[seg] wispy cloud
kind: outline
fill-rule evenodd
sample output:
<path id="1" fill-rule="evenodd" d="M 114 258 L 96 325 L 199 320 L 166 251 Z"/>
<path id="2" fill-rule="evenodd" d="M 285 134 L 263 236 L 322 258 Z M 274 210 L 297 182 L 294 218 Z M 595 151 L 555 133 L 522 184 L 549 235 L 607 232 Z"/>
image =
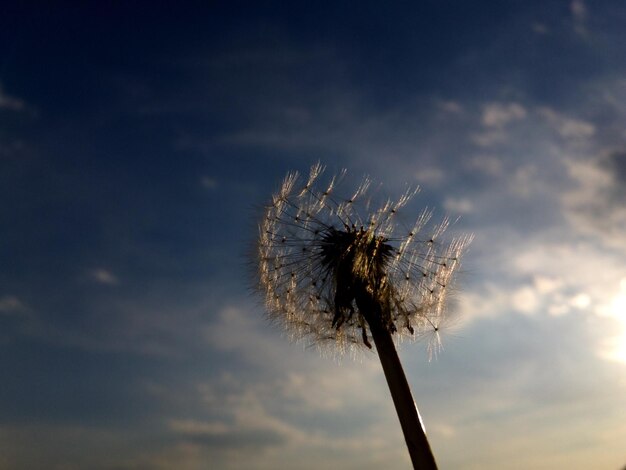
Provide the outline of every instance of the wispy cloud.
<path id="1" fill-rule="evenodd" d="M 526 117 L 527 113 L 526 109 L 519 103 L 512 102 L 510 103 L 488 103 L 484 108 L 482 118 L 482 123 L 487 127 L 501 128 L 511 122 L 524 119 Z"/>
<path id="2" fill-rule="evenodd" d="M 509 134 L 506 128 L 518 121 L 524 120 L 528 114 L 526 108 L 519 103 L 515 102 L 492 102 L 484 105 L 482 110 L 481 121 L 483 127 L 479 132 L 475 132 L 471 138 L 476 145 L 486 148 L 508 143 Z"/>
<path id="3" fill-rule="evenodd" d="M 474 204 L 467 198 L 446 198 L 444 201 L 443 206 L 445 210 L 452 214 L 469 214 L 475 210 Z"/>
<path id="4" fill-rule="evenodd" d="M 540 107 L 538 110 L 539 115 L 544 118 L 547 123 L 563 138 L 575 142 L 592 137 L 595 133 L 595 127 L 592 123 L 566 116 L 548 107 Z"/>
<path id="5" fill-rule="evenodd" d="M 21 300 L 17 297 L 13 295 L 5 295 L 0 297 L 0 314 L 12 314 L 17 313 L 21 311 L 25 308 Z"/>
<path id="6" fill-rule="evenodd" d="M 535 22 L 531 23 L 531 28 L 533 32 L 539 35 L 546 35 L 550 33 L 550 30 L 546 24 L 539 22 Z"/>
<path id="7" fill-rule="evenodd" d="M 203 176 L 201 179 L 201 183 L 202 187 L 208 190 L 212 190 L 217 188 L 218 187 L 218 183 L 216 179 L 209 176 Z"/>
<path id="8" fill-rule="evenodd" d="M 570 4 L 570 12 L 572 16 L 574 31 L 578 34 L 583 35 L 587 35 L 587 28 L 588 10 L 586 5 L 583 0 L 572 0 Z"/>
<path id="9" fill-rule="evenodd" d="M 444 171 L 440 168 L 434 167 L 428 167 L 424 168 L 419 168 L 415 174 L 415 178 L 418 184 L 429 186 L 439 186 L 445 179 L 445 175 Z"/>
<path id="10" fill-rule="evenodd" d="M 15 111 L 21 111 L 25 109 L 25 105 L 24 101 L 16 97 L 9 95 L 4 92 L 2 84 L 0 82 L 0 109 Z"/>
<path id="11" fill-rule="evenodd" d="M 115 285 L 119 282 L 117 277 L 110 271 L 106 269 L 102 268 L 95 268 L 90 273 L 91 278 L 98 283 L 108 285 Z"/>
<path id="12" fill-rule="evenodd" d="M 560 196 L 565 212 L 572 225 L 579 233 L 593 236 L 607 246 L 622 249 L 626 247 L 626 237 L 624 229 L 626 225 L 626 209 L 621 202 L 625 193 L 625 185 L 619 172 L 612 169 L 612 162 L 622 157 L 616 157 L 617 153 L 611 153 L 606 156 L 579 161 L 579 160 L 566 161 L 567 169 L 575 185 Z"/>
<path id="13" fill-rule="evenodd" d="M 458 102 L 453 100 L 443 100 L 438 103 L 439 109 L 445 113 L 449 113 L 455 115 L 460 115 L 464 113 L 464 109 L 462 105 Z"/>
<path id="14" fill-rule="evenodd" d="M 385 402 L 387 396 L 382 373 L 374 355 L 367 352 L 358 362 L 346 357 L 341 362 L 322 357 L 313 347 L 307 350 L 276 335 L 258 312 L 256 316 L 238 308 L 230 307 L 223 310 L 206 329 L 210 346 L 235 356 L 245 371 L 252 365 L 251 374 L 225 374 L 199 388 L 205 404 L 209 407 L 207 416 L 200 420 L 174 418 L 169 423 L 170 429 L 192 445 L 213 448 L 213 456 L 224 465 L 233 458 L 230 448 L 236 448 L 238 467 L 247 468 L 255 466 L 259 451 L 268 452 L 263 464 L 269 468 L 281 468 L 297 454 L 302 460 L 302 468 L 318 468 L 321 461 L 330 468 L 345 452 L 353 456 L 368 450 L 363 463 L 382 462 L 391 454 L 404 465 L 409 461 L 402 453 L 401 436 L 396 428 L 390 403 Z M 318 455 L 310 460 L 303 458 L 308 455 Z M 263 370 L 263 375 L 256 374 L 255 370 Z"/>

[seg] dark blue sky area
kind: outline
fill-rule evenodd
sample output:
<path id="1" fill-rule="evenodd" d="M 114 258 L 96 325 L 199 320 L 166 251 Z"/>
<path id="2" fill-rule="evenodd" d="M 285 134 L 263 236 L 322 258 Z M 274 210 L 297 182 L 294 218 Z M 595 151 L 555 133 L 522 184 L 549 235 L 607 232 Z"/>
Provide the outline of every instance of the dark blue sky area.
<path id="1" fill-rule="evenodd" d="M 535 6 L 513 1 L 509 2 L 424 2 L 391 6 L 381 11 L 377 2 L 361 2 L 358 6 L 333 3 L 326 8 L 315 5 L 256 5 L 241 3 L 215 4 L 181 9 L 156 3 L 149 5 L 133 2 L 81 7 L 10 7 L 3 20 L 1 69 L 4 83 L 17 93 L 25 91 L 42 106 L 56 108 L 60 97 L 67 113 L 75 109 L 95 109 L 121 98 L 108 80 L 125 77 L 145 80 L 148 91 L 183 91 L 172 85 L 194 76 L 175 63 L 197 59 L 200 55 L 207 59 L 235 51 L 273 48 L 287 52 L 295 43 L 302 48 L 330 48 L 343 58 L 344 75 L 331 77 L 362 89 L 377 97 L 397 102 L 407 90 L 439 88 L 443 92 L 472 80 L 513 78 L 509 74 L 518 74 L 520 80 L 554 72 L 555 63 L 566 68 L 571 78 L 602 72 L 611 58 L 590 54 L 573 33 L 547 44 L 528 32 L 529 23 L 548 24 L 553 28 L 565 29 L 571 21 L 567 16 L 569 8 L 567 2 L 546 2 Z M 606 34 L 619 25 L 620 11 L 604 4 L 608 16 L 590 18 Z M 306 54 L 300 56 L 302 63 L 308 63 L 306 77 L 292 71 L 301 83 L 328 75 L 321 67 L 316 71 Z M 261 64 L 261 76 L 254 76 L 255 81 L 268 81 L 274 68 L 269 63 Z M 441 74 L 453 64 L 455 73 Z M 197 81 L 208 77 L 196 76 Z"/>

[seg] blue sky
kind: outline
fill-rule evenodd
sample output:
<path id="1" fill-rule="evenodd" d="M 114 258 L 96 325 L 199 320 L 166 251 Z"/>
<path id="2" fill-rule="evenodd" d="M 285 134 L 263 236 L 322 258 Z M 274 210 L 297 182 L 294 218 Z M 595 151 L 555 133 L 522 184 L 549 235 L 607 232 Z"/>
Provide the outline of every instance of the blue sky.
<path id="1" fill-rule="evenodd" d="M 412 208 L 433 207 L 437 216 L 461 217 L 452 229 L 475 234 L 459 277 L 453 317 L 443 332 L 445 352 L 429 363 L 425 340 L 402 344 L 400 353 L 441 469 L 618 469 L 626 464 L 626 317 L 626 7 L 619 1 L 425 2 L 382 4 L 374 2 L 259 3 L 233 2 L 190 3 L 124 2 L 50 7 L 35 3 L 4 6 L 0 31 L 0 468 L 189 469 L 411 468 L 409 458 L 377 358 L 372 352 L 339 359 L 288 341 L 285 334 L 266 321 L 260 300 L 250 292 L 249 262 L 260 212 L 289 169 L 304 172 L 319 159 L 332 173 L 346 167 L 355 178 L 370 174 L 389 195 L 400 194 L 406 183 L 422 187 Z"/>

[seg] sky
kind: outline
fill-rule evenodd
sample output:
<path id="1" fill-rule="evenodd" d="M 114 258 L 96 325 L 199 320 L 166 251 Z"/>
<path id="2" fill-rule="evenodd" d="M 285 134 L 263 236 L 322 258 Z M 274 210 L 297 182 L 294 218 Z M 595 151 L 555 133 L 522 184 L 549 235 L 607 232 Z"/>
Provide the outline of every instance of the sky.
<path id="1" fill-rule="evenodd" d="M 399 195 L 408 184 L 422 188 L 408 209 L 433 208 L 436 217 L 459 218 L 449 232 L 475 235 L 463 261 L 448 321 L 441 329 L 444 351 L 429 361 L 427 337 L 401 343 L 399 353 L 441 469 L 619 469 L 626 465 L 626 147 L 626 8 L 621 1 L 426 1 L 418 2 L 140 2 L 40 3 L 18 2 L 3 6 L 0 34 L 0 469 L 409 469 L 410 461 L 376 353 L 363 350 L 354 357 L 319 353 L 315 347 L 293 341 L 265 317 L 263 302 L 253 290 L 254 244 L 262 211 L 288 171 L 305 172 L 319 160 L 331 174 L 344 168 L 357 179 L 369 174 L 387 195 Z"/>

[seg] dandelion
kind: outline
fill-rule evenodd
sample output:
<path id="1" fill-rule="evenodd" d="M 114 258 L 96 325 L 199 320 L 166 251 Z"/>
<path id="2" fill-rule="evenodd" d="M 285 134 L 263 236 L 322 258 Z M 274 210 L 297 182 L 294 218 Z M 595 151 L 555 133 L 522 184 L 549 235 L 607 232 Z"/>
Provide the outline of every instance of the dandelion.
<path id="1" fill-rule="evenodd" d="M 438 326 L 444 317 L 446 301 L 460 257 L 471 240 L 468 235 L 444 243 L 440 240 L 450 222 L 446 219 L 435 225 L 430 224 L 432 212 L 427 210 L 420 213 L 413 225 L 408 226 L 399 219 L 399 212 L 418 191 L 406 191 L 397 201 L 387 200 L 377 207 L 371 202 L 370 180 L 366 179 L 347 197 L 340 198 L 336 191 L 346 175 L 344 171 L 322 183 L 323 167 L 318 163 L 311 168 L 308 179 L 301 182 L 298 173 L 289 173 L 266 210 L 260 226 L 258 246 L 258 269 L 259 283 L 270 319 L 284 325 L 295 340 L 305 339 L 316 345 L 335 344 L 339 352 L 375 345 L 385 374 L 415 468 L 437 468 L 396 351 L 393 338 L 417 337 L 430 331 L 434 342 L 428 345 L 429 354 L 440 349 Z"/>

